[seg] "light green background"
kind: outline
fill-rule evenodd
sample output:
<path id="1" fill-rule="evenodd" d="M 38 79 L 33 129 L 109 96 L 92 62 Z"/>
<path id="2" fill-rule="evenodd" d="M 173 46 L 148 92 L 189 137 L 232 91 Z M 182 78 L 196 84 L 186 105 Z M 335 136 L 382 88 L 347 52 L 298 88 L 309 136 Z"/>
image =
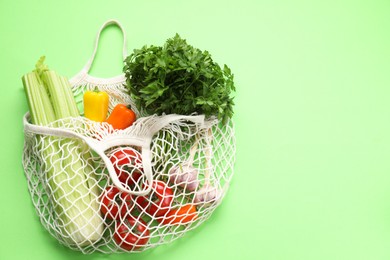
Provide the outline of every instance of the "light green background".
<path id="1" fill-rule="evenodd" d="M 343 260 L 390 260 L 390 0 L 266 1 L 210 1 L 206 0 L 190 1 L 30 1 L 0 0 L 0 103 L 1 109 L 0 260 L 37 259 L 41 260 L 80 259 L 186 259 Z M 109 18 L 119 19 L 128 32 L 128 51 L 146 44 L 162 44 L 166 38 L 178 33 L 196 47 L 209 50 L 217 62 L 228 64 L 234 73 L 237 87 L 235 114 L 237 147 L 236 173 L 224 203 L 205 224 L 176 242 L 139 254 L 106 256 L 99 254 L 85 256 L 62 247 L 42 228 L 32 206 L 21 164 L 23 140 L 22 116 L 28 110 L 20 78 L 32 69 L 39 56 L 45 54 L 50 67 L 67 76 L 75 75 L 84 65 L 91 54 L 95 35 L 102 23 Z M 110 77 L 121 72 L 121 35 L 115 27 L 104 31 L 96 62 L 91 72 L 93 76 Z"/>

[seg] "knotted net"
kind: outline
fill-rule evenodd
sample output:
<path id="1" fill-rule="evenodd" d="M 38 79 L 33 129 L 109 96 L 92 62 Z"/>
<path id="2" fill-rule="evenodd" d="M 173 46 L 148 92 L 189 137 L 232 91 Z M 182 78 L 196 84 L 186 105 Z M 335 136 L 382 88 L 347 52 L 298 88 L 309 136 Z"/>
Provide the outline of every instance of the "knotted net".
<path id="1" fill-rule="evenodd" d="M 232 121 L 223 124 L 214 118 L 205 119 L 202 115 L 154 115 L 144 116 L 137 111 L 139 118 L 132 126 L 124 130 L 115 130 L 107 123 L 97 123 L 83 117 L 61 119 L 46 126 L 38 126 L 30 124 L 28 113 L 24 119 L 25 138 L 23 158 L 23 164 L 32 201 L 41 222 L 45 229 L 62 244 L 70 248 L 87 254 L 97 251 L 105 253 L 124 252 L 140 252 L 175 240 L 207 220 L 222 201 L 228 189 L 233 173 L 235 154 L 234 126 Z M 110 109 L 118 103 L 127 101 L 122 91 L 118 89 L 118 94 L 110 93 Z M 80 86 L 73 89 L 79 106 L 82 101 L 79 97 L 90 86 Z"/>

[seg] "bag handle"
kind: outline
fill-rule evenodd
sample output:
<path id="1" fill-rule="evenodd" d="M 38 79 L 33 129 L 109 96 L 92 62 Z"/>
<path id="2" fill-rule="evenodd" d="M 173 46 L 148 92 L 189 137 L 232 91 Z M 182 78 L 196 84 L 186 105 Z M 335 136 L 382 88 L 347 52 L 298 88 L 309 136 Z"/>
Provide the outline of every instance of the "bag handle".
<path id="1" fill-rule="evenodd" d="M 145 123 L 149 121 L 145 127 L 146 131 L 141 136 L 115 135 L 103 141 L 97 141 L 92 138 L 84 136 L 80 134 L 70 130 L 38 125 L 34 125 L 29 122 L 30 114 L 27 112 L 23 118 L 24 130 L 31 133 L 45 135 L 70 138 L 76 138 L 82 140 L 94 151 L 101 157 L 106 166 L 111 179 L 116 187 L 120 190 L 138 196 L 143 196 L 148 194 L 151 190 L 152 185 L 148 185 L 145 190 L 139 191 L 133 191 L 126 188 L 120 181 L 112 163 L 105 153 L 105 151 L 115 146 L 132 145 L 138 146 L 142 148 L 142 162 L 145 176 L 149 184 L 153 182 L 153 178 L 151 161 L 152 161 L 151 147 L 150 147 L 153 135 L 167 125 L 175 121 L 182 120 L 188 120 L 198 124 L 204 127 L 205 118 L 204 115 L 194 115 L 190 116 L 170 114 L 159 117 L 151 117 L 141 120 Z"/>
<path id="2" fill-rule="evenodd" d="M 122 51 L 123 61 L 127 56 L 127 40 L 126 33 L 123 27 L 119 21 L 112 19 L 107 21 L 102 25 L 97 34 L 95 41 L 94 49 L 91 57 L 86 64 L 83 69 L 84 72 L 87 73 L 90 71 L 92 65 L 95 58 L 99 43 L 100 36 L 103 30 L 107 27 L 111 25 L 115 25 L 118 26 L 122 33 L 123 37 L 123 47 Z"/>
<path id="3" fill-rule="evenodd" d="M 103 143 L 96 142 L 93 138 L 86 137 L 80 134 L 70 130 L 39 125 L 34 125 L 29 122 L 30 114 L 27 112 L 23 118 L 24 130 L 31 133 L 52 136 L 70 138 L 75 138 L 83 141 L 94 151 L 100 156 L 107 168 L 110 177 L 116 187 L 120 190 L 138 196 L 143 196 L 148 194 L 151 190 L 152 185 L 148 185 L 145 190 L 139 191 L 133 191 L 126 188 L 120 181 L 112 163 L 105 153 L 106 150 L 114 146 L 121 145 L 134 145 L 142 147 L 142 152 L 144 173 L 149 184 L 153 181 L 151 162 L 151 156 L 150 143 L 146 142 L 146 141 L 136 137 L 127 137 L 126 139 L 120 138 L 120 140 L 113 140 Z"/>

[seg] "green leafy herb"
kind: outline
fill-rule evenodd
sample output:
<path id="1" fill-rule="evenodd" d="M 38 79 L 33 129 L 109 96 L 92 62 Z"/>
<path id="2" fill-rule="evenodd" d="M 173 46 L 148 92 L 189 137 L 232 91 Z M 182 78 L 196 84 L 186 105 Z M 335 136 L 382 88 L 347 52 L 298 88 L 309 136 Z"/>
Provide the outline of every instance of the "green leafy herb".
<path id="1" fill-rule="evenodd" d="M 125 59 L 124 71 L 127 79 L 127 86 L 131 95 L 135 101 L 139 109 L 143 109 L 150 114 L 190 114 L 194 113 L 203 114 L 210 116 L 215 115 L 224 122 L 233 115 L 233 98 L 230 93 L 235 90 L 233 75 L 229 67 L 225 65 L 222 69 L 217 63 L 213 61 L 209 52 L 200 50 L 190 45 L 177 34 L 172 38 L 168 39 L 163 47 L 157 46 L 144 46 L 140 49 L 137 49 Z"/>

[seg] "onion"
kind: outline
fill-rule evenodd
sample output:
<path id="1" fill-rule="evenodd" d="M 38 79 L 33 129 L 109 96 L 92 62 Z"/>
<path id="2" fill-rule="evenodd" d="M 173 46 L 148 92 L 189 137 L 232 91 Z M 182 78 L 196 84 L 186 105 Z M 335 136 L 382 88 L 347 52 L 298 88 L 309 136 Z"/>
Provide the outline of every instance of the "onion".
<path id="1" fill-rule="evenodd" d="M 198 175 L 198 171 L 193 165 L 193 163 L 198 146 L 198 139 L 192 146 L 190 149 L 190 153 L 189 158 L 185 161 L 173 167 L 169 170 L 169 178 L 170 182 L 172 182 L 180 186 L 189 191 L 193 191 L 197 189 L 199 185 Z"/>

